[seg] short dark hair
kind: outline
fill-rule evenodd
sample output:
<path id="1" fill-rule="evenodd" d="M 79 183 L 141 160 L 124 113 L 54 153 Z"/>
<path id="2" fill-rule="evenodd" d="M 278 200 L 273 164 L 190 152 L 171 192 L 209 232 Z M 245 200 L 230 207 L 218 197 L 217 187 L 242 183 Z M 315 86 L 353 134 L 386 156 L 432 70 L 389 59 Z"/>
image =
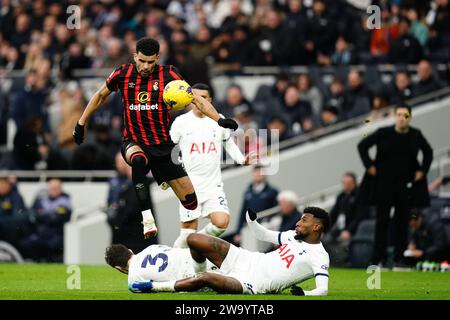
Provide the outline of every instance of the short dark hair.
<path id="1" fill-rule="evenodd" d="M 303 213 L 307 213 L 312 215 L 316 218 L 320 220 L 323 227 L 323 233 L 325 233 L 329 230 L 330 226 L 330 219 L 329 215 L 326 211 L 321 208 L 317 207 L 306 207 L 303 211 Z"/>
<path id="2" fill-rule="evenodd" d="M 151 56 L 159 53 L 160 47 L 159 42 L 153 38 L 145 37 L 140 39 L 136 42 L 136 53 L 142 52 L 141 53 L 147 56 Z"/>
<path id="3" fill-rule="evenodd" d="M 207 90 L 209 95 L 212 96 L 211 88 L 206 84 L 204 83 L 195 83 L 192 87 L 192 89 L 205 90 Z"/>
<path id="4" fill-rule="evenodd" d="M 106 248 L 105 257 L 105 259 L 106 263 L 113 267 L 120 266 L 118 267 L 126 268 L 128 263 L 128 260 L 131 258 L 132 254 L 127 247 L 121 244 L 114 244 Z"/>
<path id="5" fill-rule="evenodd" d="M 402 102 L 398 104 L 397 104 L 394 109 L 394 113 L 395 111 L 396 113 L 397 109 L 403 108 L 407 109 L 410 115 L 411 115 L 412 111 L 412 110 L 411 106 L 403 102 Z"/>

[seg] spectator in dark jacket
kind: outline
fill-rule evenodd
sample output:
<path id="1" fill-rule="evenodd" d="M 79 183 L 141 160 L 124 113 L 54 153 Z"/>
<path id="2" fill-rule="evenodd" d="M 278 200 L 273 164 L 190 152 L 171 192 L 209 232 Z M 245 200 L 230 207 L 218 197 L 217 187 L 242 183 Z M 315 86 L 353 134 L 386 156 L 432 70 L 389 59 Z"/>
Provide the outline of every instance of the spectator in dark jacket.
<path id="1" fill-rule="evenodd" d="M 330 212 L 331 228 L 330 235 L 336 240 L 344 242 L 348 242 L 356 231 L 358 225 L 361 217 L 360 207 L 358 207 L 357 196 L 358 189 L 356 175 L 351 172 L 347 172 L 342 179 L 342 184 L 343 190 L 337 197 L 334 205 Z"/>
<path id="2" fill-rule="evenodd" d="M 47 114 L 45 108 L 45 104 L 46 96 L 45 92 L 38 87 L 38 77 L 37 72 L 32 70 L 26 76 L 24 88 L 13 96 L 10 111 L 11 116 L 14 120 L 18 128 L 21 127 L 30 116 L 37 116 L 41 118 L 43 122 L 45 131 L 49 131 Z"/>
<path id="3" fill-rule="evenodd" d="M 312 108 L 310 104 L 306 101 L 302 100 L 297 88 L 295 85 L 289 85 L 285 91 L 283 99 L 281 103 L 281 112 L 286 115 L 290 122 L 289 126 L 291 131 L 297 134 L 303 132 L 308 132 L 314 129 L 315 125 Z"/>
<path id="4" fill-rule="evenodd" d="M 345 93 L 345 105 L 344 114 L 346 118 L 350 118 L 358 116 L 369 112 L 370 110 L 371 92 L 364 83 L 361 73 L 355 69 L 350 69 L 348 76 L 348 87 Z"/>
<path id="5" fill-rule="evenodd" d="M 31 235 L 21 241 L 21 247 L 24 257 L 37 261 L 47 261 L 58 262 L 62 261 L 63 245 L 63 232 L 64 224 L 70 220 L 72 209 L 71 200 L 69 195 L 63 192 L 61 180 L 57 179 L 49 179 L 47 186 L 48 188 L 46 193 L 37 197 L 33 205 L 34 231 Z"/>
<path id="6" fill-rule="evenodd" d="M 429 93 L 442 88 L 442 85 L 439 80 L 434 77 L 432 67 L 429 61 L 425 60 L 421 60 L 417 66 L 417 73 L 419 80 L 413 87 L 416 95 L 421 95 Z"/>
<path id="7" fill-rule="evenodd" d="M 446 239 L 446 235 L 444 227 L 438 216 L 432 214 L 424 216 L 421 211 L 417 209 L 412 209 L 411 216 L 409 223 L 410 231 L 410 239 L 408 247 L 404 254 L 410 263 L 414 264 L 419 261 L 428 260 L 438 262 L 440 262 L 448 258 L 448 239 Z"/>
<path id="8" fill-rule="evenodd" d="M 28 214 L 22 197 L 15 186 L 11 182 L 8 177 L 1 176 L 0 179 L 0 240 L 8 242 L 13 246 L 17 246 L 21 237 L 25 235 L 28 222 Z"/>
<path id="9" fill-rule="evenodd" d="M 393 85 L 392 84 L 392 89 L 390 95 L 390 103 L 395 105 L 400 104 L 409 99 L 413 98 L 414 96 L 411 80 L 409 75 L 406 70 L 401 70 L 396 73 L 395 77 L 395 81 Z"/>
<path id="10" fill-rule="evenodd" d="M 241 236 L 240 237 L 241 230 L 244 225 L 245 221 L 245 217 L 247 208 L 252 208 L 256 212 L 260 212 L 273 207 L 277 206 L 277 200 L 278 190 L 271 186 L 267 181 L 263 171 L 263 167 L 259 166 L 255 166 L 253 171 L 252 182 L 247 189 L 244 195 L 244 200 L 241 208 L 241 212 L 236 233 L 233 239 L 236 244 L 240 244 Z"/>
<path id="11" fill-rule="evenodd" d="M 422 47 L 416 38 L 410 32 L 411 24 L 408 18 L 401 18 L 399 25 L 399 36 L 392 44 L 389 54 L 390 62 L 394 63 L 413 64 L 419 62 L 423 55 Z"/>

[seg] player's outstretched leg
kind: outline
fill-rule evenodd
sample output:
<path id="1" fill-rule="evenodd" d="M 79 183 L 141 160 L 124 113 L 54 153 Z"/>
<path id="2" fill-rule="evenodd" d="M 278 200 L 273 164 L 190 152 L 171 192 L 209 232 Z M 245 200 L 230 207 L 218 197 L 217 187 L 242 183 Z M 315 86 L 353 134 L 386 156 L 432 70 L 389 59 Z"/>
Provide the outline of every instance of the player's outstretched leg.
<path id="1" fill-rule="evenodd" d="M 146 238 L 157 234 L 157 229 L 153 215 L 150 208 L 151 204 L 150 196 L 149 183 L 146 177 L 148 171 L 147 166 L 148 160 L 142 149 L 138 145 L 133 145 L 126 150 L 126 161 L 132 166 L 132 179 L 135 189 L 143 219 L 143 229 L 144 237 Z"/>
<path id="2" fill-rule="evenodd" d="M 220 293 L 234 293 L 238 294 L 243 293 L 243 289 L 241 283 L 237 279 L 219 274 L 207 272 L 199 274 L 195 277 L 188 278 L 176 281 L 174 287 L 176 291 L 195 291 L 205 287 L 210 288 Z"/>
<path id="3" fill-rule="evenodd" d="M 187 238 L 187 243 L 191 253 L 194 263 L 194 268 L 196 272 L 202 272 L 206 270 L 206 258 L 219 268 L 221 267 L 222 263 L 227 255 L 230 247 L 229 243 L 223 240 L 209 235 L 203 234 L 190 234 Z"/>
<path id="4" fill-rule="evenodd" d="M 190 179 L 187 175 L 179 178 L 168 181 L 168 183 L 184 207 L 189 210 L 196 210 L 198 203 L 194 188 Z"/>

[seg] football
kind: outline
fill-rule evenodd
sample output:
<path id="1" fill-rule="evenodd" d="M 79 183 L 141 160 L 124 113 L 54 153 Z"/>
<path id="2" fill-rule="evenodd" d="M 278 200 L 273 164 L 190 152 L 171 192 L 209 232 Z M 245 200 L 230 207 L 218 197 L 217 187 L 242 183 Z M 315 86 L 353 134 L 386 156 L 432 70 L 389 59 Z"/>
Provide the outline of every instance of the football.
<path id="1" fill-rule="evenodd" d="M 169 106 L 174 110 L 179 110 L 183 109 L 192 102 L 193 98 L 192 88 L 186 81 L 182 80 L 175 80 L 168 82 L 164 89 L 163 96 L 164 103 Z"/>

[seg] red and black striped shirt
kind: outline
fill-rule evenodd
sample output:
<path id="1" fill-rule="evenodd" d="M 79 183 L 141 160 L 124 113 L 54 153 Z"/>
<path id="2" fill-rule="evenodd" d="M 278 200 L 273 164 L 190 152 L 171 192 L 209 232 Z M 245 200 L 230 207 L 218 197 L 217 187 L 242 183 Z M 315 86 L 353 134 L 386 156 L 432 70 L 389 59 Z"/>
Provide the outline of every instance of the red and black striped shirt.
<path id="1" fill-rule="evenodd" d="M 107 88 L 112 91 L 120 91 L 122 96 L 124 129 L 123 130 L 124 139 L 129 139 L 147 145 L 157 145 L 171 140 L 169 135 L 170 117 L 170 107 L 164 104 L 163 99 L 163 90 L 165 85 L 172 80 L 177 80 L 182 79 L 173 65 L 165 66 L 156 64 L 152 73 L 147 77 L 143 77 L 138 73 L 135 64 L 125 64 L 113 71 L 106 81 Z"/>

